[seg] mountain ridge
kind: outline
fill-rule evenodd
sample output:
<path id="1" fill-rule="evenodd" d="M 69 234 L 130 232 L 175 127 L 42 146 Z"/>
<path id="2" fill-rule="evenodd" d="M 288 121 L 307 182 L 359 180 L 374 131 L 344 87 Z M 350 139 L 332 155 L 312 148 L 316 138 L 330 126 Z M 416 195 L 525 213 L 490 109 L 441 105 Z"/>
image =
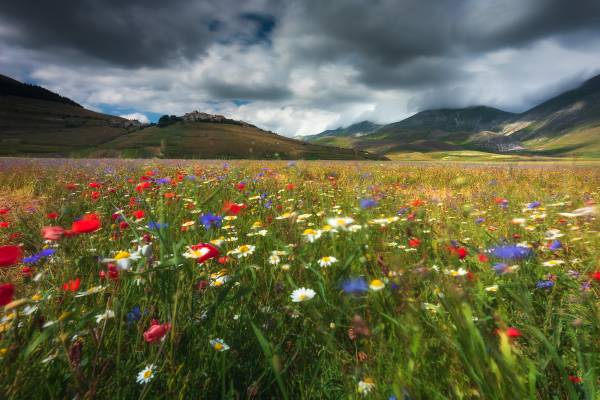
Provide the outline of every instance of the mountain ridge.
<path id="1" fill-rule="evenodd" d="M 444 108 L 421 111 L 402 120 L 384 125 L 368 135 L 357 138 L 346 135 L 328 135 L 325 131 L 315 135 L 308 136 L 306 140 L 316 143 L 335 145 L 360 149 L 387 155 L 396 152 L 427 152 L 463 150 L 470 150 L 500 153 L 513 153 L 567 156 L 580 155 L 600 157 L 600 74 L 587 80 L 577 87 L 553 97 L 521 113 L 513 113 L 482 105 L 459 108 Z"/>

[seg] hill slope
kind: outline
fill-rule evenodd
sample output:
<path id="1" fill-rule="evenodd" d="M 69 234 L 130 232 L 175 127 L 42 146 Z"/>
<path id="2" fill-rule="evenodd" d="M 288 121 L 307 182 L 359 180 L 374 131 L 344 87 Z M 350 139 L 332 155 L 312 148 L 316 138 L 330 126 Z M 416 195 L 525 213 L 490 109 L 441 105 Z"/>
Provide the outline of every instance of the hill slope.
<path id="1" fill-rule="evenodd" d="M 28 85 L 0 75 L 0 156 L 36 156 L 65 157 L 71 156 L 84 157 L 157 157 L 180 158 L 216 158 L 351 159 L 386 159 L 359 150 L 335 148 L 310 144 L 265 131 L 241 121 L 234 121 L 221 116 L 195 112 L 187 114 L 176 122 L 164 127 L 153 126 L 144 127 L 138 122 L 87 110 L 73 101 L 38 86 Z"/>
<path id="2" fill-rule="evenodd" d="M 37 86 L 24 84 L 4 76 L 0 76 L 0 155 L 36 155 L 59 156 L 76 155 L 86 151 L 91 147 L 100 145 L 138 128 L 140 125 L 125 119 L 95 112 L 88 110 L 71 100 Z"/>
<path id="3" fill-rule="evenodd" d="M 366 159 L 382 159 L 382 157 L 369 154 L 365 152 L 351 149 L 342 149 L 312 144 L 278 135 L 247 124 L 207 122 L 191 122 L 181 121 L 165 127 L 153 126 L 121 136 L 113 141 L 101 145 L 99 149 L 89 155 L 94 156 L 112 156 L 182 158 L 235 158 L 268 159 L 278 158 L 285 159 L 331 159 L 335 160 Z"/>

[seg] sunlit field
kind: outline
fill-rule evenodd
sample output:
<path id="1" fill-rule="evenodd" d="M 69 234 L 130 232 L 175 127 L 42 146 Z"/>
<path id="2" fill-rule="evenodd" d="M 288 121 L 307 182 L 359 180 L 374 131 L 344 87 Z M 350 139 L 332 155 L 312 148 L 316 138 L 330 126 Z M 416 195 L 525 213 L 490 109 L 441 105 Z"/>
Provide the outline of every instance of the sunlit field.
<path id="1" fill-rule="evenodd" d="M 157 161 L 1 159 L 0 170 L 0 392 L 5 399 L 125 399 L 258 398 L 289 399 L 595 399 L 599 397 L 600 350 L 600 316 L 598 306 L 600 283 L 600 240 L 596 204 L 599 200 L 600 169 L 592 165 L 542 165 L 364 162 Z"/>

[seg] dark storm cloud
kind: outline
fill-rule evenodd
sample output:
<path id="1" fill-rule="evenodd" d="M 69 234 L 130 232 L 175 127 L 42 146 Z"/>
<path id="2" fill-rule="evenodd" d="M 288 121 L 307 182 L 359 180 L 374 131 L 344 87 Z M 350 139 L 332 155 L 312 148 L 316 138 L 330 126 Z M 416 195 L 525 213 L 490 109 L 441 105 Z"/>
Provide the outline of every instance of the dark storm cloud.
<path id="1" fill-rule="evenodd" d="M 401 87 L 407 86 L 439 84 L 443 81 L 454 81 L 463 77 L 453 61 L 458 57 L 475 57 L 482 53 L 505 48 L 517 48 L 528 45 L 540 39 L 555 38 L 578 32 L 600 32 L 600 0 L 507 0 L 501 1 L 479 0 L 433 1 L 411 0 L 375 0 L 366 4 L 361 0 L 330 1 L 308 0 L 293 10 L 292 25 L 289 34 L 294 43 L 295 49 L 305 59 L 330 60 L 340 60 L 359 67 L 361 81 L 376 86 L 394 84 Z M 319 38 L 314 40 L 300 40 L 303 34 Z"/>
<path id="2" fill-rule="evenodd" d="M 269 85 L 263 85 L 257 86 L 247 85 L 231 84 L 219 81 L 210 81 L 205 84 L 205 87 L 213 98 L 232 100 L 261 100 L 280 101 L 289 98 L 292 94 L 290 90 L 285 86 Z"/>
<path id="3" fill-rule="evenodd" d="M 156 113 L 184 113 L 193 108 L 225 113 L 289 135 L 309 133 L 370 118 L 378 122 L 393 122 L 421 109 L 485 104 L 519 112 L 600 72 L 600 0 L 172 0 L 0 0 L 0 72 L 44 85 L 96 110 L 108 105 L 115 108 Z"/>
<path id="4" fill-rule="evenodd" d="M 89 56 L 91 62 L 103 62 L 128 68 L 169 64 L 175 61 L 192 59 L 201 54 L 208 46 L 216 41 L 238 39 L 250 42 L 267 38 L 274 25 L 274 17 L 267 14 L 243 13 L 236 19 L 235 2 L 228 1 L 162 0 L 90 0 L 26 1 L 5 1 L 0 9 L 0 21 L 17 30 L 14 40 L 24 47 L 57 54 L 64 57 L 70 54 L 77 61 L 84 61 Z"/>

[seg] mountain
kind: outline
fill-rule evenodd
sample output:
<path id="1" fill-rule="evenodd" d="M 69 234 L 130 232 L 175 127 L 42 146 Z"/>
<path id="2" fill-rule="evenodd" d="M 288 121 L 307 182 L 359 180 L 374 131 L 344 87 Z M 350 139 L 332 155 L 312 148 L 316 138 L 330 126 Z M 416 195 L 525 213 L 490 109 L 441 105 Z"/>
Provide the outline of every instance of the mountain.
<path id="1" fill-rule="evenodd" d="M 222 116 L 196 112 L 189 113 L 181 117 L 166 117 L 160 125 L 144 126 L 135 121 L 87 110 L 75 102 L 41 87 L 22 83 L 13 79 L 0 75 L 0 156 L 93 157 L 154 157 L 177 158 L 257 158 L 306 159 L 339 159 L 343 160 L 362 159 L 386 159 L 384 157 L 353 149 L 342 149 L 308 143 L 278 135 L 242 121 L 236 121 Z"/>
<path id="2" fill-rule="evenodd" d="M 370 134 L 357 137 L 344 137 L 342 141 L 337 136 L 323 132 L 318 135 L 318 142 L 359 149 L 384 155 L 399 156 L 409 153 L 431 153 L 477 151 L 488 153 L 553 156 L 580 156 L 600 158 L 600 75 L 585 82 L 579 87 L 561 94 L 522 113 L 516 114 L 485 106 L 478 106 L 456 109 L 426 110 L 400 121 L 382 126 Z"/>
<path id="3" fill-rule="evenodd" d="M 548 100 L 521 114 L 509 124 L 503 125 L 502 130 L 503 134 L 521 142 L 528 149 L 546 154 L 558 154 L 595 157 L 600 157 L 600 75 L 588 80 L 576 89 L 570 90 Z"/>
<path id="4" fill-rule="evenodd" d="M 336 129 L 330 130 L 326 130 L 317 134 L 313 135 L 304 136 L 303 139 L 310 142 L 315 142 L 322 138 L 327 137 L 362 136 L 372 133 L 384 125 L 377 124 L 370 121 L 365 120 L 345 127 L 339 127 Z"/>

